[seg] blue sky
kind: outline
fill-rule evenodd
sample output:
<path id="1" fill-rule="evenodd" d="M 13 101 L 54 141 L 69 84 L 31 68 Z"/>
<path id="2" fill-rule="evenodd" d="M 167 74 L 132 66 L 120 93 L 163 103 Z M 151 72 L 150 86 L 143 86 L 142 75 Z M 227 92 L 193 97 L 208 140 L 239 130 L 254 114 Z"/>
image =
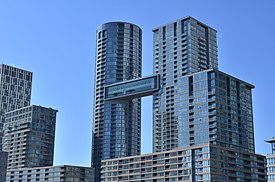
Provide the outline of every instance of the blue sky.
<path id="1" fill-rule="evenodd" d="M 220 70 L 255 85 L 253 93 L 254 121 L 257 153 L 265 154 L 270 152 L 270 146 L 263 141 L 275 135 L 275 118 L 273 114 L 275 110 L 275 78 L 274 74 L 275 62 L 275 1 L 271 0 L 259 1 L 253 0 L 233 1 L 208 0 L 172 0 L 168 1 L 160 0 L 145 1 L 115 0 L 96 1 L 90 0 L 16 0 L 10 1 L 0 0 L 0 62 L 26 69 L 34 72 L 32 103 L 59 109 L 57 121 L 55 151 L 55 164 L 68 164 L 89 166 L 90 162 L 93 95 L 93 89 L 95 46 L 95 30 L 100 24 L 111 21 L 127 21 L 139 25 L 143 30 L 143 75 L 150 75 L 152 71 L 152 28 L 189 15 L 218 30 L 218 54 Z M 143 99 L 142 114 L 142 153 L 151 153 L 152 118 L 151 109 L 152 111 L 151 97 L 147 97 Z"/>

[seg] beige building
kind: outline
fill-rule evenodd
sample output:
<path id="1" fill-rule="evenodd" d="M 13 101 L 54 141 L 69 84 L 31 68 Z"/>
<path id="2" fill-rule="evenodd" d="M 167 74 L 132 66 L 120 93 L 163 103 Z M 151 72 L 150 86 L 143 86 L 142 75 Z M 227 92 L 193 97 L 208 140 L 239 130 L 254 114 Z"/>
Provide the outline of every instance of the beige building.
<path id="1" fill-rule="evenodd" d="M 129 181 L 133 182 L 136 181 L 153 182 L 176 181 L 222 181 L 247 181 L 251 182 L 266 181 L 265 157 L 260 155 L 255 154 L 222 147 L 209 144 L 198 146 L 163 152 L 159 152 L 122 158 L 111 159 L 102 161 L 101 174 L 101 181 Z"/>

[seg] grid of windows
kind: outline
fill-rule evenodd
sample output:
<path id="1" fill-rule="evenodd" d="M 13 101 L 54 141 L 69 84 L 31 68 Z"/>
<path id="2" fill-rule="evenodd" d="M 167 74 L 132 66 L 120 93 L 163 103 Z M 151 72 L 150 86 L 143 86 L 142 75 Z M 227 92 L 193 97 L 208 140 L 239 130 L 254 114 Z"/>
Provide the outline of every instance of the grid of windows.
<path id="1" fill-rule="evenodd" d="M 17 109 L 26 106 L 30 105 L 31 96 L 32 78 L 32 72 L 27 71 L 10 66 L 2 64 L 0 64 L 0 119 L 0 151 L 2 148 L 3 126 L 5 121 L 5 112 Z"/>
<path id="2" fill-rule="evenodd" d="M 178 147 L 179 123 L 178 113 L 180 112 L 176 102 L 179 89 L 178 86 L 181 77 L 187 75 L 211 68 L 218 69 L 217 56 L 216 34 L 215 30 L 190 17 L 187 17 L 156 28 L 153 30 L 154 36 L 153 48 L 154 62 L 153 68 L 155 74 L 159 74 L 161 79 L 161 91 L 153 96 L 153 118 L 154 122 L 153 126 L 154 130 L 153 135 L 153 151 L 162 151 L 174 149 Z"/>
<path id="3" fill-rule="evenodd" d="M 7 181 L 12 182 L 32 182 L 41 181 L 54 182 L 52 181 L 58 182 L 56 181 L 63 182 L 93 182 L 94 180 L 94 172 L 93 168 L 84 167 L 72 166 L 63 165 L 61 166 L 54 166 L 35 168 L 28 168 L 20 169 L 8 170 L 7 175 Z"/>
<path id="4" fill-rule="evenodd" d="M 55 135 L 56 114 L 57 110 L 34 105 L 21 108 L 13 111 L 7 112 L 5 116 L 6 120 L 4 126 L 3 149 L 4 151 L 8 152 L 8 169 L 26 167 L 31 167 L 48 166 L 53 164 L 54 143 Z"/>
<path id="5" fill-rule="evenodd" d="M 267 171 L 268 181 L 273 182 L 275 182 L 275 138 L 274 136 L 271 140 L 267 140 L 265 141 L 271 144 L 272 153 L 271 154 L 267 154 L 266 159 L 267 157 Z"/>
<path id="6" fill-rule="evenodd" d="M 154 182 L 177 181 L 254 181 L 266 181 L 265 172 L 265 157 L 254 153 L 242 152 L 235 150 L 209 144 L 193 147 L 185 148 L 163 152 L 159 152 L 122 158 L 105 160 L 102 161 L 101 174 L 101 181 L 143 181 Z"/>
<path id="7" fill-rule="evenodd" d="M 177 116 L 178 120 L 178 147 L 185 147 L 210 143 L 226 147 L 234 148 L 240 150 L 254 152 L 254 144 L 253 123 L 252 114 L 251 91 L 254 86 L 219 71 L 215 70 L 206 70 L 180 78 L 177 86 L 175 86 L 178 91 L 175 97 L 178 102 L 175 102 L 175 108 L 180 109 Z"/>
<path id="8" fill-rule="evenodd" d="M 171 150 L 180 147 L 185 147 L 210 143 L 247 151 L 254 152 L 254 133 L 252 109 L 252 96 L 251 91 L 255 86 L 216 70 L 218 70 L 216 31 L 202 23 L 190 17 L 188 17 L 167 24 L 154 29 L 154 73 L 160 75 L 160 82 L 161 88 L 159 92 L 153 96 L 153 152 Z"/>

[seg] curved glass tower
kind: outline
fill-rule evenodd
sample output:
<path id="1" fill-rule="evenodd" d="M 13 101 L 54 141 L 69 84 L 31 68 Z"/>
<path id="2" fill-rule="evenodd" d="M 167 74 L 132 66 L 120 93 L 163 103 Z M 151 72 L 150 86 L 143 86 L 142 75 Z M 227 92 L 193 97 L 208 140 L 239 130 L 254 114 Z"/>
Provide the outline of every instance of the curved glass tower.
<path id="1" fill-rule="evenodd" d="M 96 179 L 100 179 L 100 163 L 102 159 L 108 159 L 136 155 L 140 154 L 140 117 L 141 103 L 140 98 L 118 103 L 104 101 L 104 86 L 114 83 L 141 77 L 141 57 L 142 32 L 140 28 L 134 24 L 123 22 L 110 22 L 102 25 L 97 28 L 96 53 L 94 88 L 93 134 L 92 155 L 92 165 L 96 170 Z"/>

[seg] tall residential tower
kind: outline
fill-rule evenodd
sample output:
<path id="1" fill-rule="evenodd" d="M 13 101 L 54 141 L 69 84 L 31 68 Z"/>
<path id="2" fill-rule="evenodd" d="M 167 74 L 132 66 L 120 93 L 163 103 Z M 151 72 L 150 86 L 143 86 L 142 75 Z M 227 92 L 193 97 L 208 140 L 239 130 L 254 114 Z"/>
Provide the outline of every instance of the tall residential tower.
<path id="1" fill-rule="evenodd" d="M 212 68 L 213 69 L 218 69 L 217 49 L 216 30 L 215 30 L 191 17 L 186 17 L 153 29 L 153 56 L 154 61 L 153 64 L 154 74 L 159 74 L 161 79 L 161 91 L 153 96 L 153 151 L 156 152 L 174 149 L 179 147 L 178 142 L 179 135 L 180 133 L 178 125 L 180 123 L 179 118 L 179 108 L 176 107 L 180 90 L 179 83 L 180 79 L 184 76 L 204 70 Z"/>
<path id="2" fill-rule="evenodd" d="M 0 152 L 2 149 L 3 125 L 4 125 L 5 119 L 5 112 L 13 110 L 30 105 L 31 99 L 32 77 L 32 72 L 31 72 L 10 66 L 4 64 L 0 64 Z"/>
<path id="3" fill-rule="evenodd" d="M 153 29 L 154 37 L 153 43 L 154 49 L 154 74 L 159 74 L 161 89 L 153 98 L 153 151 L 157 152 L 196 145 L 211 143 L 220 145 L 226 147 L 232 147 L 238 149 L 243 149 L 249 151 L 254 151 L 254 137 L 253 126 L 251 90 L 253 86 L 223 73 L 218 71 L 217 49 L 216 30 L 215 30 L 191 17 L 187 17 Z"/>
<path id="4" fill-rule="evenodd" d="M 96 33 L 97 38 L 96 43 L 96 51 L 94 91 L 93 132 L 92 157 L 92 166 L 96 168 L 96 175 L 98 180 L 101 160 L 106 159 L 136 155 L 140 154 L 140 99 L 134 99 L 126 101 L 123 103 L 108 102 L 104 100 L 104 86 L 114 83 L 129 80 L 136 78 L 141 77 L 141 47 L 142 41 L 141 37 L 142 33 L 141 29 L 137 26 L 133 24 L 124 22 L 110 22 L 99 26 Z"/>

